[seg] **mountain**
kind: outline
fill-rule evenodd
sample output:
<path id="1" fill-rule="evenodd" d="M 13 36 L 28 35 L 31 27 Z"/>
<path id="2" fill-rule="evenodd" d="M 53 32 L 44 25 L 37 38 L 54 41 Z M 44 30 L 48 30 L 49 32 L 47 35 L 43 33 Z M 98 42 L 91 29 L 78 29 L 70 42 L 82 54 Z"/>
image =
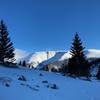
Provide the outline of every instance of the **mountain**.
<path id="1" fill-rule="evenodd" d="M 66 60 L 71 57 L 70 52 L 68 51 L 44 51 L 38 52 L 30 53 L 26 51 L 18 49 L 16 49 L 15 52 L 15 57 L 17 62 L 21 61 L 25 61 L 24 60 L 29 64 L 32 64 L 30 65 L 36 67 L 37 66 L 41 63 L 45 64 L 49 64 L 57 61 L 62 61 Z M 100 50 L 92 49 L 88 49 L 90 50 L 86 50 L 85 53 L 87 58 L 100 58 Z"/>
<path id="2" fill-rule="evenodd" d="M 88 49 L 86 52 L 87 59 L 88 58 L 100 58 L 100 50 L 94 49 Z"/>
<path id="3" fill-rule="evenodd" d="M 14 54 L 15 52 L 15 58 L 17 62 L 18 62 L 23 58 L 27 57 L 30 53 L 29 53 L 26 51 L 19 49 L 15 49 Z"/>
<path id="4" fill-rule="evenodd" d="M 30 65 L 36 67 L 36 66 L 44 61 L 45 61 L 53 57 L 56 53 L 55 51 L 44 51 L 46 52 L 43 51 L 39 52 L 29 53 L 26 51 L 18 49 L 16 49 L 15 52 L 15 58 L 17 63 L 20 61 L 24 61 L 25 60 L 28 64 L 32 64 Z"/>

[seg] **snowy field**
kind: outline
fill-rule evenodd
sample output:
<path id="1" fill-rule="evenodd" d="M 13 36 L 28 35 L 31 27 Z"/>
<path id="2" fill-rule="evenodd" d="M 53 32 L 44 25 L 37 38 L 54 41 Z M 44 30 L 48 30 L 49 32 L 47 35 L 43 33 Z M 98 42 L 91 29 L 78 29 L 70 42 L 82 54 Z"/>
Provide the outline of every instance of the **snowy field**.
<path id="1" fill-rule="evenodd" d="M 0 100 L 100 100 L 100 82 L 96 80 L 88 81 L 86 81 L 78 79 L 71 78 L 66 76 L 62 76 L 61 74 L 57 73 L 47 72 L 35 70 L 26 69 L 10 68 L 5 68 L 1 66 L 0 67 Z M 25 80 L 20 80 L 19 77 L 20 79 L 22 75 L 24 76 Z M 56 88 L 53 88 L 53 87 L 56 83 Z"/>

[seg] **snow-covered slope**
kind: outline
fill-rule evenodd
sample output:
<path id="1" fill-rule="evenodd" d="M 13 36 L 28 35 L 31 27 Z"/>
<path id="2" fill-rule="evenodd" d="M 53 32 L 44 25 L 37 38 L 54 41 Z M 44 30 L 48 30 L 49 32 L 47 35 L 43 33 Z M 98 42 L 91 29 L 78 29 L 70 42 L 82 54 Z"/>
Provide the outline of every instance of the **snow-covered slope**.
<path id="1" fill-rule="evenodd" d="M 92 49 L 90 49 L 86 51 L 86 56 L 89 58 L 100 58 L 100 50 Z"/>
<path id="2" fill-rule="evenodd" d="M 24 60 L 28 63 L 35 67 L 39 64 L 43 62 L 47 63 L 45 64 L 51 63 L 57 61 L 62 61 L 67 59 L 71 57 L 69 50 L 68 52 L 62 51 L 48 51 L 44 52 L 46 51 L 40 52 L 29 53 L 27 52 L 22 50 L 16 49 L 15 52 L 16 55 L 15 56 L 17 62 L 21 61 L 19 60 L 23 61 Z M 90 49 L 85 52 L 88 59 L 89 58 L 100 58 L 100 50 Z"/>
<path id="3" fill-rule="evenodd" d="M 16 61 L 18 62 L 23 58 L 24 58 L 30 54 L 26 51 L 19 49 L 15 49 L 15 52 L 14 50 Z"/>
<path id="4" fill-rule="evenodd" d="M 48 52 L 37 52 L 29 54 L 29 55 L 22 59 L 23 60 L 24 60 L 28 63 L 34 66 L 35 67 L 42 62 L 47 60 L 48 59 L 52 58 L 55 54 L 55 52 L 53 51 L 49 51 L 49 55 Z"/>
<path id="5" fill-rule="evenodd" d="M 60 52 L 62 51 L 58 52 L 58 51 L 54 53 L 56 54 L 52 57 L 43 62 L 44 66 L 45 64 L 49 64 L 57 61 L 63 61 L 71 57 L 70 53 L 68 52 Z"/>
<path id="6" fill-rule="evenodd" d="M 100 100 L 100 81 L 94 80 L 90 81 L 86 81 L 78 79 L 71 78 L 66 76 L 62 76 L 62 75 L 57 73 L 47 72 L 36 70 L 23 69 L 9 68 L 5 68 L 1 66 L 0 67 L 0 100 Z M 26 81 L 18 80 L 21 75 L 22 75 L 25 77 Z M 56 89 L 53 88 L 53 87 L 56 83 Z"/>
<path id="7" fill-rule="evenodd" d="M 25 60 L 28 64 L 30 64 L 35 67 L 42 62 L 47 60 L 53 57 L 55 57 L 53 56 L 57 53 L 54 51 L 43 51 L 39 52 L 29 53 L 25 51 L 18 49 L 17 50 L 16 48 L 15 53 L 16 62 L 23 61 Z"/>

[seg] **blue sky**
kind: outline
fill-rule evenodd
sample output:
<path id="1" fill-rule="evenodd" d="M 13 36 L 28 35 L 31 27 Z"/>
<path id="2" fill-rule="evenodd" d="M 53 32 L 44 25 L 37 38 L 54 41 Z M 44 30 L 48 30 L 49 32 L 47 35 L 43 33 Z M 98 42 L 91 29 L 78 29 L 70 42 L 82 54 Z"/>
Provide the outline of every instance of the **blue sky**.
<path id="1" fill-rule="evenodd" d="M 14 43 L 14 47 L 16 48 L 23 49 L 29 51 L 34 51 L 53 50 L 66 50 L 70 49 L 73 37 L 75 32 L 79 32 L 79 34 L 83 42 L 83 45 L 87 48 L 85 49 L 91 48 L 100 49 L 100 0 L 0 0 L 0 19 L 3 19 L 7 25 L 11 38 Z"/>

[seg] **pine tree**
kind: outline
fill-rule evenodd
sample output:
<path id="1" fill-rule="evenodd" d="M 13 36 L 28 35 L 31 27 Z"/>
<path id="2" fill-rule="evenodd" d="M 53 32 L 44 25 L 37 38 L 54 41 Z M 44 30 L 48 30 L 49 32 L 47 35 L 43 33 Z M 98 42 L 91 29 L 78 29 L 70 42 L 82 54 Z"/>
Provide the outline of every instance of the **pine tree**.
<path id="1" fill-rule="evenodd" d="M 15 61 L 14 56 L 14 50 L 13 43 L 11 41 L 9 35 L 8 37 L 9 34 L 7 30 L 7 28 L 2 19 L 0 22 L 0 62 L 4 62 L 3 63 L 6 61 L 11 62 Z"/>
<path id="2" fill-rule="evenodd" d="M 70 52 L 70 54 L 73 56 L 69 59 L 68 66 L 68 71 L 67 69 L 68 73 L 70 73 L 71 75 L 82 76 L 88 76 L 89 75 L 89 71 L 90 69 L 89 64 L 84 54 L 84 46 L 83 48 L 82 43 L 77 33 L 76 33 L 74 38 L 73 41 L 72 46 Z"/>

